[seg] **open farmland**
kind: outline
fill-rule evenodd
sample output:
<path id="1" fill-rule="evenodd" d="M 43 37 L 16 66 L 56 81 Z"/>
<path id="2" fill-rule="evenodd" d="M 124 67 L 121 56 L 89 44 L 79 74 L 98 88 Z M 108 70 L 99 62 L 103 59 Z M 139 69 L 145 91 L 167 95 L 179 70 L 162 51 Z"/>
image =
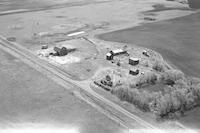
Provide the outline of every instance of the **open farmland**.
<path id="1" fill-rule="evenodd" d="M 187 72 L 179 70 L 180 66 L 164 56 L 162 58 L 163 52 L 153 47 L 146 47 L 146 43 L 156 43 L 157 40 L 166 45 L 171 42 L 177 44 L 175 48 L 169 49 L 178 51 L 179 43 L 190 42 L 190 37 L 186 36 L 184 30 L 188 30 L 188 35 L 193 30 L 183 26 L 188 20 L 182 22 L 181 18 L 173 20 L 168 20 L 196 13 L 197 11 L 190 8 L 188 4 L 183 0 L 127 0 L 125 1 L 117 0 L 19 0 L 14 1 L 8 0 L 4 0 L 0 2 L 0 46 L 2 59 L 0 62 L 2 68 L 0 72 L 2 79 L 2 94 L 1 98 L 6 100 L 1 103 L 0 119 L 4 125 L 10 124 L 8 128 L 17 123 L 25 125 L 28 123 L 35 125 L 41 124 L 55 126 L 59 125 L 73 127 L 69 130 L 76 133 L 83 132 L 125 132 L 124 128 L 130 132 L 135 129 L 180 128 L 188 129 L 185 124 L 193 128 L 199 126 L 196 124 L 187 124 L 187 120 L 192 120 L 192 110 L 196 116 L 199 104 L 199 79 L 189 78 Z M 135 34 L 129 33 L 124 38 L 120 36 L 115 37 L 117 30 L 127 28 L 137 26 L 134 30 L 140 29 Z M 168 27 L 172 23 L 176 24 L 171 34 Z M 149 28 L 149 34 L 142 35 L 140 31 L 146 32 Z M 198 63 L 192 65 L 192 67 L 198 70 Z M 185 125 L 182 125 L 175 120 L 184 117 L 180 121 Z M 196 46 L 195 41 L 188 44 Z M 173 36 L 172 41 L 165 41 Z M 182 63 L 186 63 L 190 59 L 185 56 L 187 60 Z M 192 27 L 198 25 L 198 23 L 193 23 Z M 196 118 L 192 123 L 199 121 Z M 104 39 L 108 38 L 108 41 L 100 40 Z M 101 33 L 100 38 L 96 37 Z M 175 47 L 170 45 L 165 47 Z M 141 43 L 145 43 L 142 45 L 137 45 Z M 194 20 L 198 19 L 194 16 Z M 196 59 L 197 54 L 194 54 Z"/>
<path id="2" fill-rule="evenodd" d="M 81 100 L 74 96 L 74 88 L 69 84 L 67 90 L 42 74 L 30 67 L 25 64 L 20 60 L 5 52 L 0 49 L 0 80 L 1 85 L 0 90 L 0 128 L 8 128 L 13 127 L 18 128 L 23 130 L 24 127 L 34 130 L 34 127 L 41 129 L 45 127 L 52 129 L 55 127 L 58 131 L 61 129 L 65 130 L 70 132 L 68 133 L 92 133 L 96 132 L 100 133 L 105 132 L 120 132 L 124 129 L 118 125 L 96 110 Z M 28 129 L 27 132 L 31 132 Z"/>

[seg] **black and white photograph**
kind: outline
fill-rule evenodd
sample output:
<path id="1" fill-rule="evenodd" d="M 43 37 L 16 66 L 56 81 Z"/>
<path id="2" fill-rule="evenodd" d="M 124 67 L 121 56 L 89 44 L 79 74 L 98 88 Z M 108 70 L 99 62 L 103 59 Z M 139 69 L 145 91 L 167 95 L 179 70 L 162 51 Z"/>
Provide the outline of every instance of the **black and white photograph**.
<path id="1" fill-rule="evenodd" d="M 0 0 L 0 133 L 121 133 L 200 133 L 200 0 Z"/>

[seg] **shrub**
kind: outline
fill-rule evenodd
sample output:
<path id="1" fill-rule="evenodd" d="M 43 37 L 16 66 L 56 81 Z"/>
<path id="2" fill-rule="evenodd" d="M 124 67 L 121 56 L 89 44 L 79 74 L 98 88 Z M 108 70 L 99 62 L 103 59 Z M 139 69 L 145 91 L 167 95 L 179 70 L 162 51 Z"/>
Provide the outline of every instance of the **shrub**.
<path id="1" fill-rule="evenodd" d="M 118 86 L 113 89 L 112 89 L 111 93 L 115 95 L 121 99 L 121 100 L 126 101 L 137 106 L 139 108 L 144 111 L 151 111 L 159 118 L 177 119 L 187 111 L 192 109 L 196 107 L 196 106 L 200 106 L 200 80 L 196 78 L 187 79 L 182 72 L 175 70 L 167 70 L 161 77 L 163 81 L 168 81 L 170 80 L 174 82 L 174 84 L 169 86 L 165 87 L 163 92 L 153 92 L 149 93 L 148 91 L 139 90 L 136 88 L 130 88 L 130 84 Z M 147 83 L 155 83 L 157 80 L 157 76 L 152 72 L 150 72 L 145 75 L 140 77 L 137 83 L 141 85 Z"/>
<path id="2" fill-rule="evenodd" d="M 188 83 L 190 86 L 194 86 L 200 84 L 200 78 L 190 77 L 187 78 Z"/>
<path id="3" fill-rule="evenodd" d="M 155 84 L 156 80 L 157 82 L 157 77 L 155 73 L 153 72 L 148 72 L 146 75 L 146 82 L 151 84 Z"/>
<path id="4" fill-rule="evenodd" d="M 137 86 L 141 87 L 142 85 L 147 84 L 155 84 L 157 80 L 157 75 L 153 72 L 149 72 L 145 73 L 145 75 L 140 76 L 137 80 L 136 82 Z"/>
<path id="5" fill-rule="evenodd" d="M 168 70 L 162 74 L 161 77 L 161 81 L 162 81 L 167 84 L 170 85 L 174 85 L 177 80 L 184 79 L 184 75 L 181 71 L 177 70 Z"/>
<path id="6" fill-rule="evenodd" d="M 150 106 L 152 111 L 156 114 L 157 117 L 162 118 L 166 117 L 171 119 L 180 117 L 180 115 L 183 115 L 185 111 L 189 110 L 195 107 L 200 105 L 199 103 L 200 99 L 200 84 L 197 84 L 195 87 L 193 86 L 188 85 L 187 81 L 186 80 L 179 80 L 174 86 L 170 86 L 165 88 L 165 92 L 169 92 L 167 93 L 159 93 L 159 97 L 156 97 L 156 99 L 152 101 L 151 106 Z M 186 83 L 184 82 L 186 81 Z"/>
<path id="7" fill-rule="evenodd" d="M 149 63 L 148 60 L 146 60 L 142 62 L 142 65 L 146 67 L 149 67 Z"/>
<path id="8" fill-rule="evenodd" d="M 181 105 L 179 100 L 176 96 L 171 94 L 166 94 L 164 95 L 160 93 L 159 92 L 160 96 L 155 99 L 157 100 L 153 100 L 153 102 L 151 108 L 151 109 L 158 118 L 175 118 L 173 117 L 176 115 L 172 114 L 179 110 L 180 106 Z"/>
<path id="9" fill-rule="evenodd" d="M 135 105 L 139 108 L 144 111 L 150 111 L 149 104 L 152 100 L 154 96 L 146 92 L 138 91 L 138 89 L 134 88 L 133 89 L 129 89 L 129 88 L 125 86 L 120 86 L 122 87 L 117 87 L 110 92 L 115 95 L 119 98 L 124 101 L 126 101 Z"/>
<path id="10" fill-rule="evenodd" d="M 164 72 L 165 70 L 165 66 L 163 62 L 161 61 L 155 60 L 157 61 L 154 61 L 153 65 L 152 63 L 152 68 L 155 70 L 160 72 Z"/>

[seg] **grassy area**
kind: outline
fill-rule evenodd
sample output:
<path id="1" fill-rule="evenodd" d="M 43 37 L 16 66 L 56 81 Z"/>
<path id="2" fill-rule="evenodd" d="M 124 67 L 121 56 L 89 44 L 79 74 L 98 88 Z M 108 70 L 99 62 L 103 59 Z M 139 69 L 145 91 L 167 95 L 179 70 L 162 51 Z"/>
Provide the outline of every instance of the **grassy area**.
<path id="1" fill-rule="evenodd" d="M 199 123 L 200 119 L 200 112 L 199 114 L 200 110 L 200 107 L 199 107 L 195 109 L 187 112 L 184 117 L 183 116 L 181 120 L 180 118 L 180 122 L 184 124 L 185 125 L 186 125 L 195 129 L 199 129 L 200 125 L 200 121 Z"/>
<path id="2" fill-rule="evenodd" d="M 144 87 L 140 90 L 145 91 L 146 91 L 150 93 L 155 92 L 160 92 L 158 91 L 164 92 L 164 88 L 167 86 L 161 83 L 158 83 L 154 85 L 149 85 Z"/>
<path id="3" fill-rule="evenodd" d="M 43 75 L 34 69 L 29 67 L 20 60 L 8 54 L 1 50 L 0 51 L 0 111 L 0 129 L 17 127 L 18 126 L 25 125 L 27 129 L 30 125 L 37 127 L 37 125 L 44 124 L 44 126 L 52 125 L 53 127 L 57 127 L 76 128 L 78 132 L 85 133 L 103 133 L 101 132 L 122 133 L 122 127 L 112 121 L 92 107 L 73 95 L 75 94 L 71 92 L 75 90 L 70 84 L 65 88 L 57 84 L 52 80 Z"/>
<path id="4" fill-rule="evenodd" d="M 198 8 L 196 9 L 200 8 L 200 1 L 198 0 L 188 0 L 189 6 L 192 8 Z"/>
<path id="5" fill-rule="evenodd" d="M 153 7 L 154 9 L 144 12 L 147 13 L 151 13 L 163 11 L 168 10 L 192 10 L 190 8 L 186 7 L 167 7 L 163 4 L 157 4 L 153 5 Z"/>

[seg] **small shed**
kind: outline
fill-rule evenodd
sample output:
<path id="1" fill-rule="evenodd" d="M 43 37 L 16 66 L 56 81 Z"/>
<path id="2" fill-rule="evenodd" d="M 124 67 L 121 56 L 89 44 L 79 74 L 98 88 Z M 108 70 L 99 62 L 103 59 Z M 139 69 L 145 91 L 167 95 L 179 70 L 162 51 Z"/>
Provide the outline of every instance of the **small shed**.
<path id="1" fill-rule="evenodd" d="M 135 65 L 139 64 L 139 59 L 137 58 L 131 58 L 133 57 L 129 58 L 129 64 L 134 66 Z"/>
<path id="2" fill-rule="evenodd" d="M 139 70 L 137 69 L 130 69 L 129 72 L 130 75 L 138 75 L 139 74 Z"/>
<path id="3" fill-rule="evenodd" d="M 111 53 L 107 53 L 106 55 L 106 59 L 109 60 L 113 60 L 113 55 Z"/>
<path id="4" fill-rule="evenodd" d="M 143 50 L 142 54 L 148 57 L 149 57 L 149 55 L 147 51 L 145 50 Z"/>

